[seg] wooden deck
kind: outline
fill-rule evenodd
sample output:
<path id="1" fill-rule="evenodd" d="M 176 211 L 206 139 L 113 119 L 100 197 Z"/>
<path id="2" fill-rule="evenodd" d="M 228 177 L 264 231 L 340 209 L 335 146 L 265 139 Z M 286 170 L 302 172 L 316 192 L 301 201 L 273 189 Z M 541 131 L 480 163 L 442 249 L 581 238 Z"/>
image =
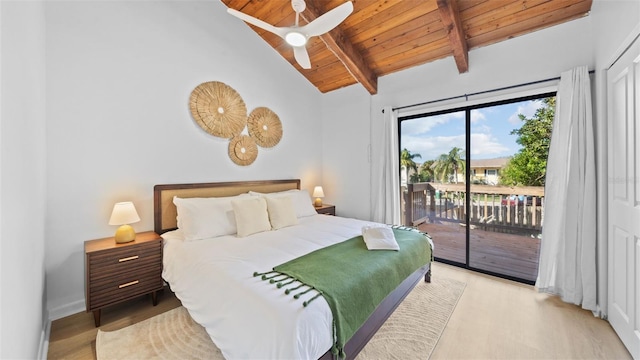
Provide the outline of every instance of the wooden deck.
<path id="1" fill-rule="evenodd" d="M 540 239 L 526 235 L 518 235 L 487 231 L 476 228 L 472 228 L 470 232 L 470 267 L 531 281 L 535 281 L 538 273 L 538 263 L 540 248 Z M 435 257 L 466 264 L 465 227 L 456 222 L 442 222 L 438 223 L 423 223 L 417 227 L 431 235 L 435 245 L 434 253 Z"/>

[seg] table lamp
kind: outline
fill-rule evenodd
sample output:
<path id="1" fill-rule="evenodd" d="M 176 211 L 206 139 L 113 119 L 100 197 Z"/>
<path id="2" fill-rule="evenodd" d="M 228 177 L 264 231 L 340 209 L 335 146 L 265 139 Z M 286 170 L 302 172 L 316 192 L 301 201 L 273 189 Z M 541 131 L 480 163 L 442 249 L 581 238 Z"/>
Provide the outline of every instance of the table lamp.
<path id="1" fill-rule="evenodd" d="M 322 198 L 325 196 L 323 190 L 321 186 L 315 186 L 312 196 L 316 198 L 314 203 L 315 207 L 319 207 L 322 206 Z"/>
<path id="2" fill-rule="evenodd" d="M 126 243 L 135 240 L 136 235 L 134 229 L 129 224 L 141 221 L 132 202 L 120 202 L 115 204 L 109 221 L 109 225 L 121 225 L 117 230 L 115 236 L 115 243 Z"/>

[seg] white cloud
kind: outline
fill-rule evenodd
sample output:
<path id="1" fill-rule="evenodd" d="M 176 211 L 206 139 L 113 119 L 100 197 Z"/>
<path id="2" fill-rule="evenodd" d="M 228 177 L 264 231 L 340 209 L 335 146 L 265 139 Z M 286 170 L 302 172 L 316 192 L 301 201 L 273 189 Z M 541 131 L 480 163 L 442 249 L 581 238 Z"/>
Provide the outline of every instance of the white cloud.
<path id="1" fill-rule="evenodd" d="M 442 154 L 448 153 L 453 147 L 466 148 L 464 129 L 460 129 L 459 135 L 449 135 L 435 136 L 435 130 L 438 125 L 446 124 L 453 120 L 459 120 L 464 119 L 464 112 L 454 113 L 412 120 L 402 121 L 401 148 L 406 148 L 413 154 L 420 154 L 422 158 L 416 158 L 416 162 L 420 163 L 429 160 L 435 160 Z M 492 108 L 476 110 L 471 112 L 472 116 L 471 152 L 472 158 L 478 159 L 483 158 L 490 158 L 512 154 L 514 150 L 509 148 L 509 144 L 504 144 L 493 133 L 492 126 L 485 121 L 491 116 Z M 533 115 L 540 104 L 530 104 L 534 101 L 530 101 L 518 108 L 518 113 L 523 113 L 529 117 Z"/>
<path id="2" fill-rule="evenodd" d="M 420 154 L 422 158 L 416 158 L 416 163 L 421 163 L 428 160 L 435 160 L 442 154 L 447 153 L 454 147 L 465 148 L 465 135 L 462 134 L 454 136 L 438 136 L 434 137 L 412 136 L 402 136 L 402 148 L 406 148 L 413 154 Z M 490 134 L 475 133 L 471 135 L 471 152 L 472 158 L 478 159 L 483 158 L 491 158 L 501 156 L 511 152 L 509 148 L 500 142 Z"/>
<path id="3" fill-rule="evenodd" d="M 539 100 L 533 100 L 522 103 L 524 104 L 519 105 L 515 113 L 508 118 L 508 122 L 512 124 L 517 126 L 522 125 L 522 121 L 520 119 L 518 115 L 521 114 L 527 118 L 531 118 L 535 114 L 536 110 L 542 106 L 542 102 Z"/>
<path id="4" fill-rule="evenodd" d="M 472 126 L 472 131 L 480 133 L 491 134 L 492 132 L 492 130 L 490 126 L 486 125 L 474 125 L 476 126 Z"/>
<path id="5" fill-rule="evenodd" d="M 485 111 L 480 109 L 476 109 L 472 111 L 471 112 L 471 123 L 474 124 L 480 121 L 485 120 L 486 120 Z"/>
<path id="6" fill-rule="evenodd" d="M 426 134 L 432 129 L 440 125 L 445 124 L 454 119 L 460 119 L 464 118 L 464 112 L 456 112 L 435 116 L 431 116 L 423 118 L 419 118 L 407 120 L 401 122 L 401 129 L 403 136 L 419 135 Z"/>
<path id="7" fill-rule="evenodd" d="M 495 157 L 501 155 L 505 152 L 509 151 L 509 148 L 502 144 L 494 137 L 490 134 L 479 133 L 471 134 L 471 152 L 472 158 L 488 158 Z"/>
<path id="8" fill-rule="evenodd" d="M 417 153 L 421 155 L 421 159 L 417 159 L 417 162 L 423 162 L 427 160 L 434 160 L 442 154 L 447 153 L 454 147 L 465 148 L 465 137 L 464 133 L 459 135 L 451 136 L 438 136 L 434 137 L 414 136 L 409 136 L 403 135 L 401 147 L 406 148 L 413 154 Z"/>

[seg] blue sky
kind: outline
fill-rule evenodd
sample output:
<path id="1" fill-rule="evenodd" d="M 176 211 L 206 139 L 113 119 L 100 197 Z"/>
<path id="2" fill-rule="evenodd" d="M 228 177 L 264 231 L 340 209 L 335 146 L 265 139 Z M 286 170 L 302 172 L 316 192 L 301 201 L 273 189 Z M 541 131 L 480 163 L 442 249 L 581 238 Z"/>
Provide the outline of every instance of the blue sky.
<path id="1" fill-rule="evenodd" d="M 516 143 L 517 135 L 510 135 L 511 131 L 521 127 L 522 122 L 518 117 L 519 113 L 531 118 L 542 104 L 541 100 L 532 100 L 473 110 L 471 114 L 471 159 L 486 159 L 514 155 L 521 147 Z M 401 149 L 406 148 L 413 154 L 418 153 L 422 156 L 414 160 L 418 163 L 425 161 L 436 159 L 440 154 L 447 153 L 455 146 L 465 149 L 465 112 L 460 112 L 401 121 Z"/>

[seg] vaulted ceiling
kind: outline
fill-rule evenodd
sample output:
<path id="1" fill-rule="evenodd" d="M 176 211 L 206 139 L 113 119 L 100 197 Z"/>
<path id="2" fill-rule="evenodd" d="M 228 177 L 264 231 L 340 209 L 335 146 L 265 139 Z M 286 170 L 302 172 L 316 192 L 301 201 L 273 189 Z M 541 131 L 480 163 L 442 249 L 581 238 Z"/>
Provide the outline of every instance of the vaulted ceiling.
<path id="1" fill-rule="evenodd" d="M 328 33 L 317 37 L 312 37 L 306 45 L 311 62 L 311 69 L 302 69 L 295 61 L 291 47 L 281 38 L 271 33 L 251 25 L 252 29 L 275 49 L 318 89 L 324 93 L 357 83 L 361 84 L 372 94 L 376 94 L 378 77 L 443 58 L 451 57 L 461 74 L 469 70 L 468 51 L 588 15 L 592 4 L 592 0 L 352 0 L 354 11 L 337 27 Z M 275 26 L 292 26 L 295 22 L 295 15 L 290 0 L 221 0 L 228 6 Z M 301 13 L 300 25 L 307 24 L 346 0 L 306 0 L 306 10 Z"/>

